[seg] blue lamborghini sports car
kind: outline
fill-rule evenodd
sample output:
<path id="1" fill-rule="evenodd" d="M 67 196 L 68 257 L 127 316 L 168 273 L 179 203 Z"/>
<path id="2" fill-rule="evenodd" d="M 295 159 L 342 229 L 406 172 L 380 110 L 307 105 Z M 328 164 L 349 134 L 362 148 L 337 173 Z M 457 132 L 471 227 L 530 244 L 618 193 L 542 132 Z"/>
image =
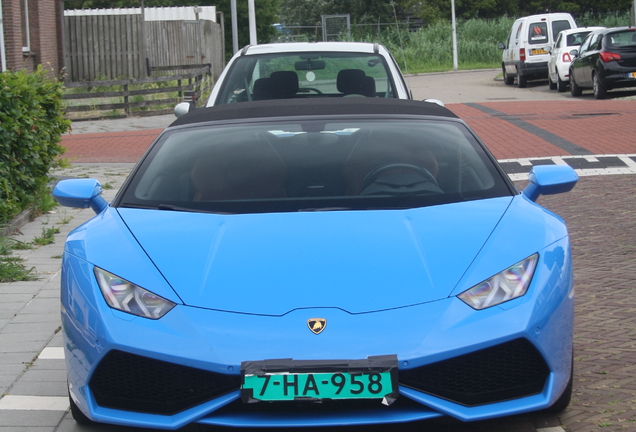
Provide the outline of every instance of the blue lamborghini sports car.
<path id="1" fill-rule="evenodd" d="M 539 195 L 568 192 L 578 180 L 570 166 L 536 166 L 524 191 L 520 193 L 475 134 L 447 108 L 426 102 L 354 97 L 263 101 L 198 109 L 180 118 L 155 140 L 110 205 L 100 195 L 100 184 L 89 178 L 58 182 L 53 194 L 62 206 L 92 207 L 98 215 L 69 234 L 64 252 L 61 288 L 62 315 L 71 410 L 76 421 L 171 429 L 194 423 L 201 425 L 296 427 L 404 422 L 446 416 L 469 421 L 568 406 L 572 383 L 573 288 L 569 237 L 563 220 L 535 203 Z"/>

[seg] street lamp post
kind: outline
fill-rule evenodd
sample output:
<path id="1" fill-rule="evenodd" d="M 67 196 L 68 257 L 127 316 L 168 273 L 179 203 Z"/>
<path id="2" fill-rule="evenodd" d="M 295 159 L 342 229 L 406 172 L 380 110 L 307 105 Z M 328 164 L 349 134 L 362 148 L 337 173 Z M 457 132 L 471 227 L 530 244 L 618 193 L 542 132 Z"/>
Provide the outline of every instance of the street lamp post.
<path id="1" fill-rule="evenodd" d="M 231 0 L 231 19 L 232 31 L 233 51 L 234 55 L 238 50 L 238 34 L 237 15 L 236 0 Z"/>
<path id="2" fill-rule="evenodd" d="M 248 0 L 248 7 L 249 23 L 250 41 L 250 45 L 257 45 L 256 20 L 255 22 L 255 9 L 254 0 Z"/>
<path id="3" fill-rule="evenodd" d="M 455 5 L 454 0 L 451 0 L 452 12 L 452 32 L 453 54 L 453 70 L 458 71 L 458 62 L 457 45 L 456 28 Z"/>

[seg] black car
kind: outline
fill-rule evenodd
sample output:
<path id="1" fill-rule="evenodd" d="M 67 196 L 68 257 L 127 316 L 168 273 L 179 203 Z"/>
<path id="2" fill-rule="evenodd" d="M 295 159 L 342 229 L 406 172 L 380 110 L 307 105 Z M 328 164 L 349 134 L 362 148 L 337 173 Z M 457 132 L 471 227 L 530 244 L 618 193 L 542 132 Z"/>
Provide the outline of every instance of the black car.
<path id="1" fill-rule="evenodd" d="M 595 31 L 589 34 L 583 42 L 578 53 L 574 52 L 577 56 L 571 64 L 569 73 L 571 83 L 570 88 L 572 96 L 580 96 L 583 89 L 592 88 L 596 99 L 606 98 L 608 90 L 627 87 L 636 87 L 636 27 L 615 27 Z"/>

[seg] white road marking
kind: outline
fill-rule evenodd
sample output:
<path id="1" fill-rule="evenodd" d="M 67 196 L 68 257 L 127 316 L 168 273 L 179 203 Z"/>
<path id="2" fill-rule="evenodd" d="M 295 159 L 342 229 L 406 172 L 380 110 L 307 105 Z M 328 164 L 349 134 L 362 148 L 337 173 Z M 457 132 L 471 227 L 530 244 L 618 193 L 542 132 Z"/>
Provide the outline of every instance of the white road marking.
<path id="1" fill-rule="evenodd" d="M 575 169 L 575 172 L 580 176 L 612 175 L 627 174 L 636 174 L 636 162 L 630 158 L 636 156 L 633 154 L 628 155 L 612 155 L 582 156 L 568 156 L 546 157 L 511 159 L 498 160 L 499 163 L 517 162 L 522 166 L 532 166 L 531 160 L 551 160 L 556 165 L 566 165 L 568 159 L 582 158 L 589 162 L 598 162 L 598 157 L 616 157 L 626 164 L 626 167 L 593 168 L 583 169 Z M 516 173 L 514 174 L 508 174 L 509 178 L 514 181 L 528 180 L 528 173 Z"/>
<path id="2" fill-rule="evenodd" d="M 0 399 L 0 410 L 24 410 L 65 411 L 69 408 L 69 399 L 65 397 L 35 396 L 6 395 Z"/>
<path id="3" fill-rule="evenodd" d="M 39 355 L 37 359 L 48 360 L 56 360 L 65 358 L 64 353 L 64 347 L 45 347 Z"/>

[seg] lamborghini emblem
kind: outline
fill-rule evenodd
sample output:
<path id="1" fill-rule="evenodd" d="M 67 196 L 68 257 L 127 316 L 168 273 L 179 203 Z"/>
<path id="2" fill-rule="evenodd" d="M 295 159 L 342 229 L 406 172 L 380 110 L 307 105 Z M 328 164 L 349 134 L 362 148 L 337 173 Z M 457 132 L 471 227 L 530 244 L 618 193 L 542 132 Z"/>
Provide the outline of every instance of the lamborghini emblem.
<path id="1" fill-rule="evenodd" d="M 309 328 L 314 334 L 318 334 L 322 332 L 325 328 L 326 326 L 327 320 L 323 318 L 311 318 L 307 320 L 307 324 Z"/>

